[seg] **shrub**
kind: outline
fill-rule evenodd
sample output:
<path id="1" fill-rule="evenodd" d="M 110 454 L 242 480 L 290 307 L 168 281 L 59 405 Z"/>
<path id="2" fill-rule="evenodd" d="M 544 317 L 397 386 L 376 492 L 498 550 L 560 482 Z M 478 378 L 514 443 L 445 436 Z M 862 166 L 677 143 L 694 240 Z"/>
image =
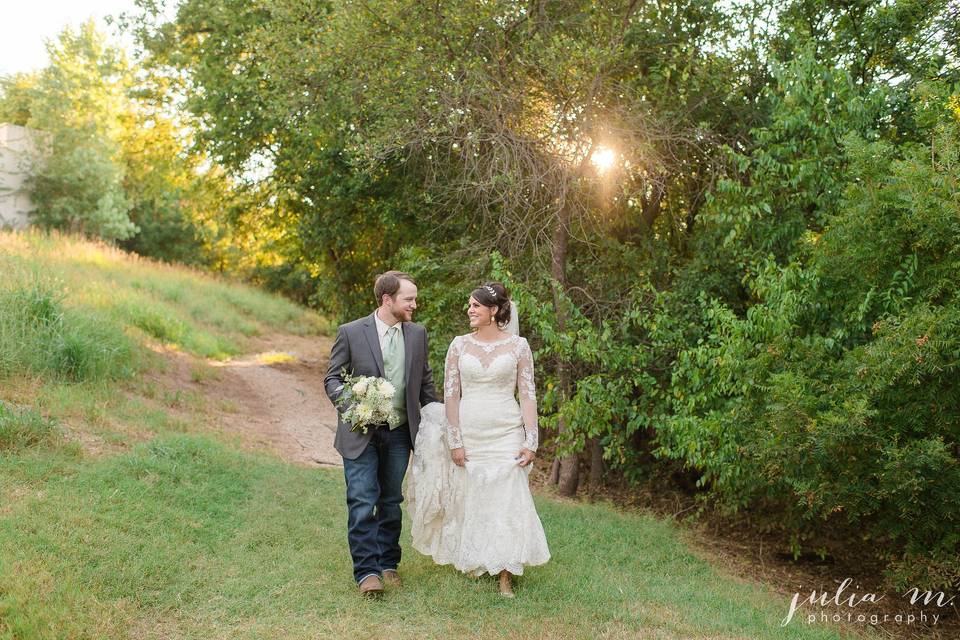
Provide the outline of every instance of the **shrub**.
<path id="1" fill-rule="evenodd" d="M 931 163 L 931 148 L 865 141 L 853 135 L 846 139 L 845 151 L 850 161 L 844 194 L 821 234 L 807 234 L 802 250 L 784 267 L 769 259 L 749 285 L 755 302 L 742 316 L 716 299 L 703 310 L 706 338 L 680 352 L 673 370 L 673 412 L 659 423 L 660 456 L 681 460 L 702 474 L 700 482 L 729 507 L 767 504 L 796 539 L 824 530 L 825 521 L 852 529 L 888 561 L 892 583 L 912 582 L 939 589 L 959 582 L 960 502 L 955 488 L 960 482 L 960 391 L 956 384 L 960 361 L 960 306 L 954 281 L 960 266 L 960 205 L 955 186 L 960 180 L 960 148 L 957 125 L 951 122 L 933 133 L 937 159 Z"/>

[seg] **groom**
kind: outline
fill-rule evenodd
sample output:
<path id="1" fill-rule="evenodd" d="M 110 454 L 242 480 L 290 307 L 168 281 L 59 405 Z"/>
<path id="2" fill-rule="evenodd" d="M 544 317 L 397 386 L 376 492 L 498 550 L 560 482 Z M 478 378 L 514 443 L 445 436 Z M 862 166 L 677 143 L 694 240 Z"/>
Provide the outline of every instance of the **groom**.
<path id="1" fill-rule="evenodd" d="M 342 390 L 344 368 L 348 374 L 386 378 L 395 388 L 394 407 L 399 418 L 392 423 L 371 427 L 366 434 L 350 431 L 350 426 L 340 415 L 334 445 L 343 458 L 348 512 L 348 541 L 353 562 L 354 577 L 362 595 L 380 595 L 384 581 L 391 586 L 400 586 L 400 577 L 397 570 L 401 557 L 400 549 L 402 484 L 420 422 L 420 407 L 437 400 L 427 356 L 427 334 L 422 326 L 411 321 L 416 306 L 417 286 L 409 274 L 390 270 L 376 278 L 374 292 L 379 306 L 372 314 L 339 327 L 324 380 L 326 394 L 335 403 Z"/>

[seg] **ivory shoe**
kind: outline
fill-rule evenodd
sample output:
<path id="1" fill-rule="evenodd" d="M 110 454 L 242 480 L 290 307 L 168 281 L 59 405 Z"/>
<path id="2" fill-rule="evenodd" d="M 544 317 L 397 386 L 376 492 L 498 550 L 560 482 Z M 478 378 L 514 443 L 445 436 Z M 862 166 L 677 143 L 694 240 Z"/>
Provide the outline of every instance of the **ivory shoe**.
<path id="1" fill-rule="evenodd" d="M 512 583 L 510 574 L 501 574 L 499 581 L 499 592 L 501 596 L 508 598 L 514 598 L 515 596 L 512 587 Z"/>
<path id="2" fill-rule="evenodd" d="M 375 597 L 381 595 L 383 592 L 383 584 L 378 576 L 374 575 L 370 575 L 362 580 L 359 585 L 360 595 L 367 597 Z"/>

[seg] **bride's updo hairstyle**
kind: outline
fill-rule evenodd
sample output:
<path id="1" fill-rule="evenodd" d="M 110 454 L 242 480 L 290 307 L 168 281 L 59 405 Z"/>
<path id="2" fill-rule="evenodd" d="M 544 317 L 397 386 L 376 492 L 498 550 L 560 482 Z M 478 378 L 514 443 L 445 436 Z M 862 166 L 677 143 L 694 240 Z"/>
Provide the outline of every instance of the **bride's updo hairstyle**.
<path id="1" fill-rule="evenodd" d="M 506 288 L 500 282 L 489 282 L 473 290 L 471 296 L 480 304 L 487 307 L 499 307 L 493 319 L 502 327 L 509 323 L 511 307 L 509 294 Z"/>

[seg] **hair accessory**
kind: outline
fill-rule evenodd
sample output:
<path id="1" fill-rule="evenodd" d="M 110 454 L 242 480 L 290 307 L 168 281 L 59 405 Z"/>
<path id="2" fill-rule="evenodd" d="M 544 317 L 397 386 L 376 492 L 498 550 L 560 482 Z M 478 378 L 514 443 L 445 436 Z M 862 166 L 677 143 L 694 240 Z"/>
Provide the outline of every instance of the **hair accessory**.
<path id="1" fill-rule="evenodd" d="M 498 297 L 496 291 L 489 285 L 484 285 L 481 287 L 495 299 Z"/>

